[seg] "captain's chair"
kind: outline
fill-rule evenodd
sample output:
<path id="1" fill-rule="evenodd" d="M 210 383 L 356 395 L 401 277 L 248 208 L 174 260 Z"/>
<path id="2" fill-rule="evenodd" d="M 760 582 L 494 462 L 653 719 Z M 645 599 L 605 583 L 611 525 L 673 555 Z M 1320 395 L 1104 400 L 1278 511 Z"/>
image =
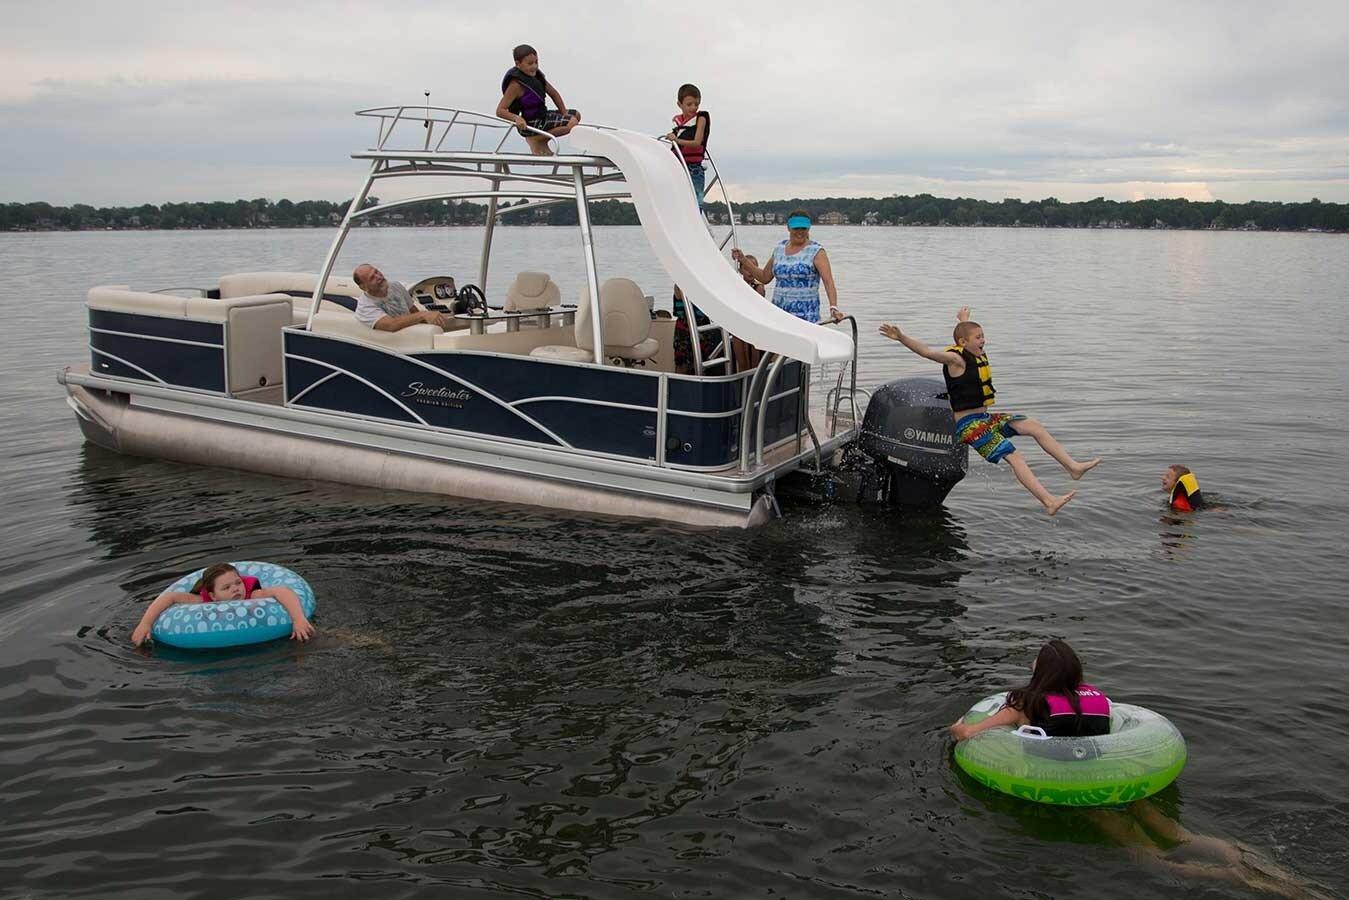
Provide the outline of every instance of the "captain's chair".
<path id="1" fill-rule="evenodd" d="M 644 361 L 654 356 L 659 348 L 659 341 L 650 337 L 651 323 L 649 307 L 640 287 L 629 278 L 610 278 L 600 286 L 600 299 L 602 331 L 605 342 L 602 355 L 625 364 Z M 576 346 L 540 346 L 531 351 L 531 356 L 585 362 L 593 360 L 594 341 L 588 285 L 583 290 L 574 325 Z"/>
<path id="2" fill-rule="evenodd" d="M 508 312 L 522 312 L 548 309 L 560 304 L 561 293 L 557 284 L 553 282 L 548 274 L 539 272 L 519 272 L 507 292 L 504 303 L 504 309 Z"/>

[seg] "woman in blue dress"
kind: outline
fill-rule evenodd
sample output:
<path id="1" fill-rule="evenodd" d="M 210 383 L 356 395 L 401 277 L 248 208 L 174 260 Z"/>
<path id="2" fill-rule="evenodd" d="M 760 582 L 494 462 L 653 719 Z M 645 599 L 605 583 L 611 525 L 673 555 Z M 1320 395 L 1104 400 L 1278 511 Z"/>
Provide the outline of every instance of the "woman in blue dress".
<path id="1" fill-rule="evenodd" d="M 829 302 L 829 320 L 838 321 L 844 317 L 838 307 L 837 293 L 829 260 L 821 245 L 810 239 L 811 219 L 804 210 L 796 210 L 789 215 L 787 224 L 789 236 L 775 247 L 768 263 L 761 269 L 752 264 L 739 249 L 733 250 L 732 258 L 739 263 L 742 276 L 750 276 L 763 283 L 774 282 L 772 302 L 780 308 L 812 324 L 821 323 L 819 285 L 823 283 Z"/>

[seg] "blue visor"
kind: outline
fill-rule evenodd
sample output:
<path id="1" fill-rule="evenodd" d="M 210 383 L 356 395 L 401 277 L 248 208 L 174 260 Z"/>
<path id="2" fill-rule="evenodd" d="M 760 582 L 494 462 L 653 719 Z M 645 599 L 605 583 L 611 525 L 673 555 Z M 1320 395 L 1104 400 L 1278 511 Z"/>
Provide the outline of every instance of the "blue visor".
<path id="1" fill-rule="evenodd" d="M 811 221 L 809 217 L 797 215 L 788 219 L 787 224 L 789 229 L 803 228 L 808 229 L 811 227 Z"/>

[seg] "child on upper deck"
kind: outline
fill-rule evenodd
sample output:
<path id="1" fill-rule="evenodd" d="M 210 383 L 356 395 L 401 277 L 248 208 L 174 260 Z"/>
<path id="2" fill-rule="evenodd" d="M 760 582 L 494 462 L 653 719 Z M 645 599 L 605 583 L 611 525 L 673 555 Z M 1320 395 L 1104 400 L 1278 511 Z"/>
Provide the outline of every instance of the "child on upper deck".
<path id="1" fill-rule="evenodd" d="M 678 112 L 672 118 L 672 129 L 666 136 L 677 148 L 688 170 L 695 190 L 698 206 L 702 210 L 705 194 L 705 171 L 703 163 L 706 153 L 706 146 L 710 131 L 710 113 L 700 110 L 701 93 L 695 85 L 687 83 L 680 86 L 677 95 Z"/>
<path id="2" fill-rule="evenodd" d="M 1101 462 L 1099 458 L 1079 463 L 1058 443 L 1038 421 L 1021 415 L 988 412 L 984 409 L 993 405 L 995 394 L 988 358 L 984 351 L 985 336 L 982 327 L 969 320 L 969 307 L 958 310 L 952 345 L 942 350 L 936 350 L 901 332 L 897 325 L 883 324 L 879 329 L 881 334 L 902 344 L 916 354 L 941 363 L 958 438 L 992 463 L 1007 459 L 1020 483 L 1040 501 L 1049 515 L 1053 515 L 1074 497 L 1076 490 L 1060 496 L 1053 496 L 1039 481 L 1009 439 L 1018 434 L 1030 436 L 1077 480 Z"/>
<path id="3" fill-rule="evenodd" d="M 548 139 L 540 131 L 557 136 L 565 136 L 581 121 L 578 110 L 568 108 L 556 87 L 549 83 L 540 69 L 537 52 L 531 45 L 523 44 L 514 48 L 513 54 L 515 65 L 503 77 L 501 88 L 503 94 L 495 113 L 498 117 L 515 123 L 534 155 L 551 155 Z M 548 98 L 552 99 L 558 109 L 550 111 L 545 103 Z"/>

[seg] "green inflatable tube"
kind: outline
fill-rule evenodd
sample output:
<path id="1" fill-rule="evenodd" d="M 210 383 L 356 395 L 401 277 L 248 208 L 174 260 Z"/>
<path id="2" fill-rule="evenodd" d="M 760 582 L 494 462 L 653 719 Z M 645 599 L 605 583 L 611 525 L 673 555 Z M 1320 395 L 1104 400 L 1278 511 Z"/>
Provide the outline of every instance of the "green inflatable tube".
<path id="1" fill-rule="evenodd" d="M 1176 779 L 1188 759 L 1185 741 L 1179 731 L 1168 719 L 1146 708 L 1112 702 L 1110 734 L 1091 737 L 1045 737 L 1040 729 L 1024 726 L 1020 729 L 994 728 L 957 743 L 954 753 L 956 764 L 979 783 L 1012 796 L 1040 803 L 1069 806 L 1108 806 L 1128 803 L 1155 794 Z M 964 715 L 965 724 L 975 724 L 1000 710 L 1007 695 L 1001 692 L 979 701 Z"/>

